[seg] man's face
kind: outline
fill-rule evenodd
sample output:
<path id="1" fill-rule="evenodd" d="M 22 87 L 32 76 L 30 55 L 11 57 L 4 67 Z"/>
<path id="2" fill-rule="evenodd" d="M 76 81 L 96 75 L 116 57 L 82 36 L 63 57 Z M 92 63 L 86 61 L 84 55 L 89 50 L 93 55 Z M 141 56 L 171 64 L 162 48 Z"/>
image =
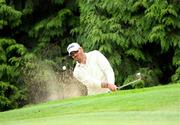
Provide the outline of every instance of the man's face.
<path id="1" fill-rule="evenodd" d="M 70 54 L 73 59 L 79 62 L 81 62 L 83 56 L 83 52 L 82 48 L 80 48 L 76 51 L 72 51 Z"/>

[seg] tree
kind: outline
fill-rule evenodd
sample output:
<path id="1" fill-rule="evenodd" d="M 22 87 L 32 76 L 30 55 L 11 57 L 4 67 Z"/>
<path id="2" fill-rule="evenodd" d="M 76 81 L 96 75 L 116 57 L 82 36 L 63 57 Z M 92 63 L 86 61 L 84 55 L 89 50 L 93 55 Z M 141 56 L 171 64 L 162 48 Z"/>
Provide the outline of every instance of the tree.
<path id="1" fill-rule="evenodd" d="M 75 40 L 74 36 L 70 33 L 71 29 L 79 23 L 78 15 L 79 15 L 78 7 L 75 0 L 68 1 L 60 0 L 46 0 L 48 1 L 40 0 L 28 0 L 24 1 L 22 0 L 18 1 L 14 0 L 0 0 L 0 33 L 1 52 L 1 62 L 0 67 L 1 71 L 1 91 L 2 103 L 0 104 L 1 110 L 6 110 L 20 106 L 19 100 L 24 99 L 23 104 L 27 99 L 27 87 L 24 82 L 25 82 L 20 74 L 23 69 L 21 68 L 28 65 L 35 65 L 30 61 L 34 58 L 33 56 L 37 57 L 43 61 L 47 62 L 52 66 L 57 66 L 63 62 L 67 58 L 65 56 L 67 55 L 66 48 L 67 44 Z M 58 49 L 50 51 L 46 51 L 49 49 L 49 46 L 53 46 Z"/>
<path id="2" fill-rule="evenodd" d="M 22 105 L 21 102 L 21 101 L 25 100 L 25 89 L 21 81 L 17 78 L 20 76 L 18 68 L 19 68 L 21 59 L 24 54 L 26 53 L 26 48 L 21 44 L 17 44 L 14 39 L 3 38 L 5 39 L 0 38 L 0 48 L 1 52 L 0 57 L 0 91 L 1 89 L 0 97 L 1 101 L 0 106 L 0 111 L 7 110 L 13 108 L 17 108 L 17 107 Z"/>

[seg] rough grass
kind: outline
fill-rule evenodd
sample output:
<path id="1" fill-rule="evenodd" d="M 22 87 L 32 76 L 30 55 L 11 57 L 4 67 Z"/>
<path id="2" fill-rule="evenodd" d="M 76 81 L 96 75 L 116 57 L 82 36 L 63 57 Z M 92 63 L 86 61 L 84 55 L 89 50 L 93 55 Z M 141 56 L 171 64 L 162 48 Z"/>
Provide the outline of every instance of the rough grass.
<path id="1" fill-rule="evenodd" d="M 90 96 L 75 98 L 49 102 L 41 104 L 35 105 L 27 106 L 23 108 L 0 113 L 0 125 L 53 125 L 51 124 L 60 125 L 91 125 L 95 124 L 100 125 L 108 125 L 106 124 L 118 125 L 122 124 L 123 125 L 156 125 L 176 125 L 180 124 L 180 84 L 172 84 L 170 85 L 153 87 L 149 88 L 130 90 L 125 90 L 106 94 L 102 94 L 94 96 Z"/>

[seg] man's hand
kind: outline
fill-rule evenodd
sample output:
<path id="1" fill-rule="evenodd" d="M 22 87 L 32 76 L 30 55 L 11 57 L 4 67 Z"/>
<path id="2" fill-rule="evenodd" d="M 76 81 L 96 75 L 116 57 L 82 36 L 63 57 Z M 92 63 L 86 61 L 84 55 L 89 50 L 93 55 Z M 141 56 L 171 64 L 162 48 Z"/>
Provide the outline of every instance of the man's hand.
<path id="1" fill-rule="evenodd" d="M 102 84 L 101 82 L 101 87 L 104 88 L 108 88 L 112 91 L 116 91 L 117 90 L 117 86 L 114 84 L 107 83 L 103 82 Z"/>
<path id="2" fill-rule="evenodd" d="M 114 84 L 108 84 L 108 88 L 112 91 L 116 91 L 117 90 L 117 86 Z"/>

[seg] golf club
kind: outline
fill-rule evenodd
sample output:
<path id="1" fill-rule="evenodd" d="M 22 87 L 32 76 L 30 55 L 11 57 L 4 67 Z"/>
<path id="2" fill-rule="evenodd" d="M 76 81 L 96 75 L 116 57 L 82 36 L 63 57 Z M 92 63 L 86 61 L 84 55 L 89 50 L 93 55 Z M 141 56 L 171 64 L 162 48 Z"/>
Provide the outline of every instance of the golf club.
<path id="1" fill-rule="evenodd" d="M 137 77 L 138 79 L 128 83 L 121 86 L 117 87 L 117 90 L 119 90 L 125 87 L 133 84 L 141 80 L 141 73 L 137 73 L 136 75 L 136 79 Z"/>

